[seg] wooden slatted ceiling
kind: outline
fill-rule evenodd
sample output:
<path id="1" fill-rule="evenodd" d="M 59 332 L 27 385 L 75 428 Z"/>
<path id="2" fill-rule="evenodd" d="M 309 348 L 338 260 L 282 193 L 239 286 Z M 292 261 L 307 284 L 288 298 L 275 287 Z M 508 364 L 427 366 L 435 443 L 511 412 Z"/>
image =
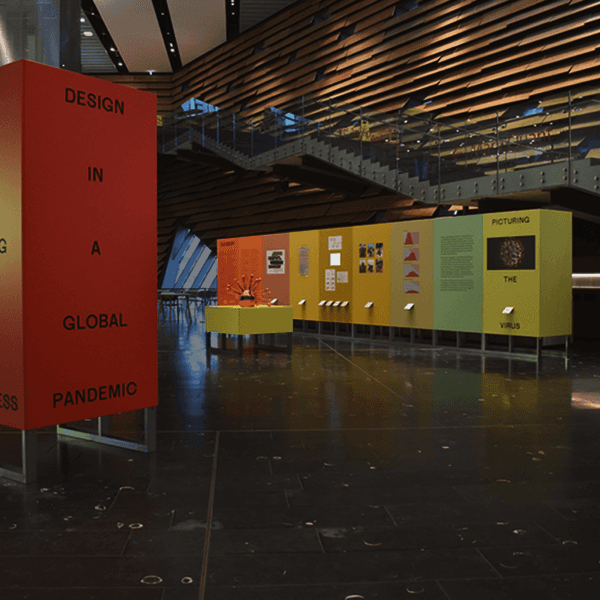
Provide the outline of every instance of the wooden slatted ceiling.
<path id="1" fill-rule="evenodd" d="M 244 115 L 260 120 L 265 109 L 298 100 L 303 94 L 355 105 L 379 114 L 394 114 L 410 100 L 420 99 L 423 108 L 441 117 L 492 121 L 496 110 L 502 110 L 509 104 L 556 93 L 565 95 L 568 89 L 588 83 L 595 84 L 600 75 L 596 38 L 600 32 L 600 0 L 433 0 L 420 2 L 418 8 L 393 17 L 397 0 L 306 0 L 243 33 L 236 41 L 222 45 L 171 75 L 110 75 L 105 79 L 157 93 L 159 114 L 164 115 L 192 96 L 236 113 L 244 103 Z M 210 236 L 216 232 L 296 230 L 350 222 L 352 217 L 341 209 L 346 197 L 301 186 L 279 195 L 273 190 L 275 181 L 264 174 L 250 174 L 245 178 L 237 172 L 175 161 L 161 177 L 159 191 L 161 218 L 159 246 L 164 254 L 178 222 L 187 221 L 198 231 Z M 424 213 L 421 208 L 381 208 L 391 220 Z M 331 16 L 316 25 L 312 24 L 315 14 L 327 7 Z M 340 31 L 354 26 L 354 35 L 338 42 Z M 351 205 L 359 221 L 367 212 L 359 203 Z M 325 76 L 316 82 L 317 69 Z"/>
<path id="2" fill-rule="evenodd" d="M 541 50 L 540 46 L 530 47 L 535 41 L 550 40 L 559 53 L 546 59 L 570 61 L 571 70 L 596 70 L 598 66 L 593 60 L 594 44 L 572 47 L 573 31 L 589 28 L 590 11 L 598 10 L 598 2 L 559 0 L 544 2 L 537 0 L 497 0 L 485 3 L 475 1 L 451 2 L 447 0 L 426 3 L 417 9 L 395 17 L 391 16 L 395 2 L 384 0 L 372 2 L 349 2 L 340 0 L 329 4 L 332 16 L 316 26 L 311 25 L 312 17 L 322 5 L 317 2 L 304 2 L 243 35 L 234 43 L 224 45 L 187 66 L 171 77 L 170 107 L 166 104 L 167 96 L 161 93 L 161 111 L 166 111 L 195 94 L 220 107 L 236 110 L 242 101 L 252 98 L 248 114 L 258 116 L 266 106 L 278 104 L 304 93 L 317 92 L 325 94 L 335 91 L 339 98 L 379 110 L 394 111 L 401 107 L 407 98 L 421 90 L 436 98 L 436 111 L 448 108 L 458 100 L 465 106 L 460 83 L 444 89 L 446 82 L 461 81 L 496 64 L 500 69 L 495 78 L 511 77 L 511 72 L 528 67 L 514 62 Z M 478 99 L 493 93 L 499 105 L 506 101 L 506 90 L 511 88 L 510 80 L 500 96 L 498 85 L 479 90 Z M 355 33 L 344 41 L 336 42 L 341 28 L 355 25 Z M 317 67 L 333 74 L 320 81 L 313 81 Z M 128 85 L 141 85 L 143 77 L 129 78 Z M 285 64 L 291 52 L 296 52 L 296 62 Z M 484 57 L 476 50 L 492 44 Z M 264 49 L 255 55 L 251 51 L 262 42 Z M 524 77 L 514 82 L 513 88 L 523 84 Z M 186 91 L 180 89 L 184 83 L 193 89 Z M 389 93 L 381 94 L 382 85 L 389 89 Z M 362 80 L 359 89 L 365 92 L 357 94 L 357 83 Z M 566 36 L 562 45 L 556 37 Z M 569 86 L 568 76 L 561 85 Z M 494 77 L 488 74 L 487 81 L 493 82 Z M 462 65 L 470 63 L 468 70 Z M 518 24 L 528 19 L 534 21 Z"/>

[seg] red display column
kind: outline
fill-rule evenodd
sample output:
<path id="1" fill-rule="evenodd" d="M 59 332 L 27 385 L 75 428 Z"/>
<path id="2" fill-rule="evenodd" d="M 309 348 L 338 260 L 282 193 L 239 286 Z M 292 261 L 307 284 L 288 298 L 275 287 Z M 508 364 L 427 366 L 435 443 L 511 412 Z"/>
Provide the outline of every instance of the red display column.
<path id="1" fill-rule="evenodd" d="M 3 356 L 0 365 L 0 423 L 27 430 L 155 406 L 158 402 L 156 283 L 156 98 L 151 94 L 32 62 L 21 60 L 0 68 L 0 307 L 0 340 Z"/>

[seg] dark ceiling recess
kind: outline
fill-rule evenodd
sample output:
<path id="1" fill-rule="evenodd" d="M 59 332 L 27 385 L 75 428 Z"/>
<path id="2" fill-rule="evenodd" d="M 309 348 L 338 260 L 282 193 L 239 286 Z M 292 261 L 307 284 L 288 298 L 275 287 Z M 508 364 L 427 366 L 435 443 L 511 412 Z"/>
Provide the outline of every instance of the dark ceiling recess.
<path id="1" fill-rule="evenodd" d="M 167 0 L 152 0 L 154 8 L 165 46 L 173 73 L 180 69 L 182 65 L 174 30 L 169 11 Z"/>
<path id="2" fill-rule="evenodd" d="M 240 0 L 225 0 L 226 24 L 226 29 L 227 43 L 238 37 L 240 32 Z"/>
<path id="3" fill-rule="evenodd" d="M 107 27 L 102 18 L 93 0 L 81 0 L 81 8 L 85 14 L 99 39 L 116 68 L 119 74 L 128 74 L 129 72 L 122 57 L 121 56 L 116 45 L 109 32 Z"/>

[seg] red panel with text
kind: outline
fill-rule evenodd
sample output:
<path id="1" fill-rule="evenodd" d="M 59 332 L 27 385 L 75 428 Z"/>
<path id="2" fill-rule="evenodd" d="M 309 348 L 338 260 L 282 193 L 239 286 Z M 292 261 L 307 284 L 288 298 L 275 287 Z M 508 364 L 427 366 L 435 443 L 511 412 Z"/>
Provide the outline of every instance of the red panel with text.
<path id="1" fill-rule="evenodd" d="M 26 61 L 19 61 L 24 71 L 23 118 L 23 246 L 26 430 L 138 409 L 157 405 L 156 224 L 156 96 L 82 75 Z"/>

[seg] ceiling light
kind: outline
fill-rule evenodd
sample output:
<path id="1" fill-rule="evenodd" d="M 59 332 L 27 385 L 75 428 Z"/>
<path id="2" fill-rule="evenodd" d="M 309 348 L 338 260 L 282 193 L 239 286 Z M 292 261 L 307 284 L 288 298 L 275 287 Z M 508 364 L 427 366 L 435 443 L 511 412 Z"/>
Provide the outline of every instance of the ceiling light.
<path id="1" fill-rule="evenodd" d="M 118 63 L 119 66 L 123 66 L 123 63 L 119 62 L 121 63 Z"/>
<path id="2" fill-rule="evenodd" d="M 93 33 L 90 31 L 85 31 L 84 30 L 83 35 L 89 37 L 93 36 Z"/>
<path id="3" fill-rule="evenodd" d="M 80 22 L 85 22 L 85 19 L 84 18 L 80 18 Z"/>
<path id="4" fill-rule="evenodd" d="M 116 49 L 113 47 L 111 47 L 110 50 L 114 52 L 116 52 Z"/>

